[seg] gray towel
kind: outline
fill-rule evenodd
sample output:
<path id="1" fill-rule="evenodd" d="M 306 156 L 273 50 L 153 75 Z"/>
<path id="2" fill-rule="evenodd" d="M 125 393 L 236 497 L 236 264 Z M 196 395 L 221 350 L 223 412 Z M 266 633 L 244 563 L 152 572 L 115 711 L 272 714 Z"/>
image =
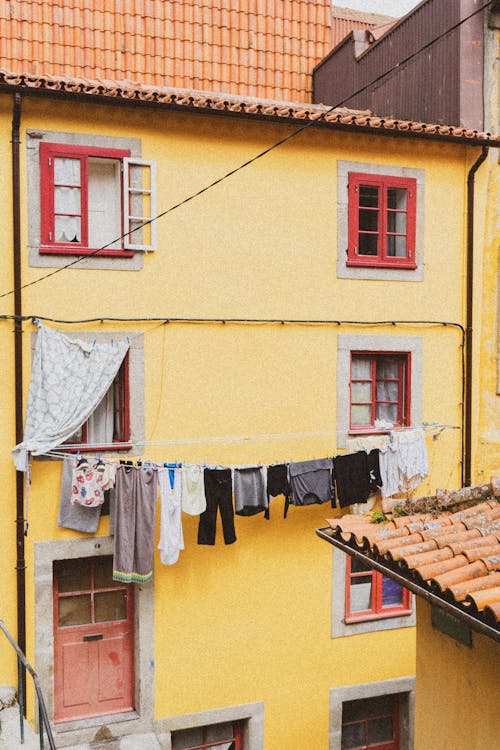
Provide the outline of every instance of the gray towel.
<path id="1" fill-rule="evenodd" d="M 72 480 L 73 470 L 76 460 L 74 456 L 68 454 L 63 461 L 61 491 L 60 495 L 59 510 L 57 523 L 58 527 L 67 528 L 82 532 L 91 533 L 96 533 L 99 521 L 102 506 L 88 508 L 78 504 L 71 504 L 72 488 Z"/>

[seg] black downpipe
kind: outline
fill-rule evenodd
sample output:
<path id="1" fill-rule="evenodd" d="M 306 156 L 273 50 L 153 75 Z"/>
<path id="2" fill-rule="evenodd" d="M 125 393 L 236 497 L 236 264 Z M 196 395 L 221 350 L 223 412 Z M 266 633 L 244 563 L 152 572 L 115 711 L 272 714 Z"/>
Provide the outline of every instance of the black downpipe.
<path id="1" fill-rule="evenodd" d="M 466 350 L 465 377 L 465 429 L 463 437 L 462 486 L 471 486 L 472 476 L 472 408 L 473 352 L 473 308 L 474 286 L 474 207 L 475 173 L 487 157 L 489 149 L 484 145 L 481 154 L 470 168 L 467 179 L 467 254 L 466 277 L 466 338 L 465 342 Z"/>
<path id="2" fill-rule="evenodd" d="M 14 285 L 14 354 L 15 376 L 15 417 L 16 445 L 23 440 L 23 380 L 22 361 L 23 357 L 22 340 L 22 296 L 21 273 L 21 238 L 20 215 L 20 130 L 22 98 L 20 93 L 15 93 L 13 101 L 12 132 L 12 185 L 13 207 L 13 263 Z M 17 641 L 22 653 L 26 653 L 26 572 L 24 523 L 24 473 L 16 471 L 16 536 L 17 558 L 16 562 L 17 580 Z M 26 674 L 23 668 L 23 694 L 26 695 Z"/>

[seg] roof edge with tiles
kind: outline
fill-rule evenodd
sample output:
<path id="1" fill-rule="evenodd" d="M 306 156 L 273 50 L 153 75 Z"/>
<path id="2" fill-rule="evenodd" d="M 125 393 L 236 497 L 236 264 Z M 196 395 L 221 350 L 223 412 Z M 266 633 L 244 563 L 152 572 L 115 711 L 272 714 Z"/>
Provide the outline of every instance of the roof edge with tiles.
<path id="1" fill-rule="evenodd" d="M 500 643 L 500 508 L 498 480 L 489 485 L 457 492 L 462 501 L 452 505 L 445 500 L 439 510 L 435 504 L 432 511 L 417 512 L 412 515 L 389 518 L 385 524 L 374 523 L 370 517 L 349 515 L 328 520 L 329 526 L 316 530 L 317 535 L 352 556 L 396 581 L 427 601 L 446 610 L 475 630 Z"/>
<path id="2" fill-rule="evenodd" d="M 307 123 L 318 126 L 397 136 L 444 140 L 456 143 L 468 143 L 472 145 L 500 147 L 500 135 L 462 128 L 376 116 L 367 111 L 356 111 L 343 108 L 332 108 L 319 104 L 291 103 L 231 95 L 223 96 L 194 90 L 149 86 L 129 81 L 96 80 L 35 75 L 27 73 L 19 74 L 0 68 L 0 91 L 7 91 L 86 100 L 90 98 L 100 102 L 111 102 L 135 106 L 141 105 L 180 110 L 289 123 L 294 122 Z"/>

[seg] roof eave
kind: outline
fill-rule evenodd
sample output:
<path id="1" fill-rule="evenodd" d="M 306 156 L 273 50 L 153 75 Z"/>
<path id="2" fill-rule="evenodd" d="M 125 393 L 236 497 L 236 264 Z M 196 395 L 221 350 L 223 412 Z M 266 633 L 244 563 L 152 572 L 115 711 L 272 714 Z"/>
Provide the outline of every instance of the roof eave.
<path id="1" fill-rule="evenodd" d="M 445 610 L 467 625 L 473 630 L 482 634 L 500 643 L 500 631 L 472 615 L 440 597 L 406 577 L 392 567 L 385 560 L 381 563 L 380 558 L 370 557 L 365 551 L 355 547 L 336 536 L 334 530 L 330 527 L 316 529 L 316 534 L 322 539 L 386 576 L 413 592 L 414 594 L 423 598 L 428 602 Z"/>
<path id="2" fill-rule="evenodd" d="M 118 87 L 108 91 L 105 85 L 100 85 L 90 88 L 75 81 L 72 85 L 72 89 L 29 85 L 25 83 L 14 83 L 3 80 L 0 84 L 0 92 L 11 93 L 15 92 L 31 96 L 56 98 L 68 101 L 79 101 L 92 99 L 95 103 L 117 106 L 145 107 L 168 111 L 188 112 L 203 115 L 212 115 L 270 122 L 277 122 L 301 127 L 303 125 L 343 131 L 395 137 L 415 138 L 481 147 L 485 146 L 500 147 L 500 136 L 448 126 L 428 125 L 421 123 L 411 123 L 370 115 L 359 115 L 365 119 L 367 124 L 357 124 L 354 116 L 339 114 L 334 121 L 322 117 L 329 110 L 318 110 L 313 107 L 284 105 L 278 103 L 274 106 L 250 102 L 250 110 L 244 100 L 239 101 L 232 97 L 214 96 L 206 96 L 206 105 L 196 104 L 196 97 L 185 94 L 179 97 L 173 92 L 161 101 L 153 90 L 149 97 L 139 96 L 137 92 L 123 91 Z M 446 132 L 437 132 L 437 128 L 443 128 Z"/>

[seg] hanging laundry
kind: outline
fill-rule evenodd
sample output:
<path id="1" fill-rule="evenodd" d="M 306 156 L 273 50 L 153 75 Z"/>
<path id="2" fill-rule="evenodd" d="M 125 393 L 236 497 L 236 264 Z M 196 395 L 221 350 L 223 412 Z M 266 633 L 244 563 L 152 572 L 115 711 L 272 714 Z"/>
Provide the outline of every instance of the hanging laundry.
<path id="1" fill-rule="evenodd" d="M 181 475 L 181 469 L 177 467 L 161 468 L 158 473 L 161 505 L 160 520 L 160 537 L 158 547 L 160 551 L 160 560 L 165 565 L 171 565 L 177 562 L 180 551 L 184 549 L 184 543 L 182 526 L 181 495 L 182 484 Z"/>
<path id="2" fill-rule="evenodd" d="M 117 468 L 115 485 L 114 534 L 113 580 L 142 583 L 152 580 L 153 572 L 153 556 L 155 525 L 156 503 L 158 492 L 158 472 L 156 468 L 139 468 L 127 465 L 121 465 Z"/>
<path id="3" fill-rule="evenodd" d="M 291 504 L 301 506 L 310 505 L 316 503 L 322 503 L 334 500 L 334 492 L 332 478 L 332 459 L 318 459 L 314 460 L 304 461 L 290 464 Z"/>
<path id="4" fill-rule="evenodd" d="M 284 518 L 286 518 L 290 502 L 290 491 L 291 491 L 288 474 L 289 472 L 287 464 L 275 464 L 267 466 L 267 493 L 269 498 L 281 495 L 285 496 L 284 514 Z M 265 513 L 266 519 L 269 519 L 269 506 Z"/>
<path id="5" fill-rule="evenodd" d="M 79 460 L 75 460 L 72 475 L 72 487 L 71 502 L 89 508 L 93 508 L 102 505 L 105 499 L 104 495 L 104 491 L 114 486 L 116 471 L 116 464 L 109 462 L 95 461 L 91 461 L 85 458 Z"/>
<path id="6" fill-rule="evenodd" d="M 334 474 L 338 499 L 341 508 L 358 503 L 364 503 L 372 493 L 373 480 L 371 478 L 368 463 L 368 457 L 365 451 L 360 451 L 356 452 L 337 456 L 334 459 Z"/>
<path id="7" fill-rule="evenodd" d="M 190 515 L 199 515 L 206 510 L 206 504 L 203 467 L 195 464 L 183 464 L 181 468 L 181 483 L 182 488 L 181 499 L 182 511 Z"/>
<path id="8" fill-rule="evenodd" d="M 234 512 L 232 500 L 232 478 L 230 469 L 205 469 L 204 474 L 206 505 L 206 510 L 199 516 L 198 539 L 198 544 L 214 545 L 216 536 L 216 524 L 217 510 L 219 509 L 221 517 L 225 545 L 236 542 L 236 537 L 234 525 Z"/>
<path id="9" fill-rule="evenodd" d="M 373 448 L 367 455 L 367 464 L 369 476 L 370 494 L 374 494 L 381 488 L 383 483 L 380 471 L 380 450 L 377 448 Z"/>
<path id="10" fill-rule="evenodd" d="M 421 484 L 429 473 L 427 449 L 425 440 L 423 430 L 419 429 L 391 433 L 397 446 L 399 457 L 399 470 L 400 478 L 399 487 L 401 492 L 406 492 L 413 489 Z"/>
<path id="11" fill-rule="evenodd" d="M 101 505 L 94 507 L 84 507 L 78 504 L 72 503 L 73 472 L 76 461 L 75 456 L 69 455 L 63 459 L 61 488 L 57 523 L 58 527 L 66 528 L 86 533 L 96 533 L 102 509 Z"/>
<path id="12" fill-rule="evenodd" d="M 267 510 L 269 504 L 266 489 L 266 483 L 265 470 L 263 466 L 259 466 L 239 467 L 234 469 L 234 489 L 235 511 L 237 515 L 246 516 L 250 516 Z"/>

